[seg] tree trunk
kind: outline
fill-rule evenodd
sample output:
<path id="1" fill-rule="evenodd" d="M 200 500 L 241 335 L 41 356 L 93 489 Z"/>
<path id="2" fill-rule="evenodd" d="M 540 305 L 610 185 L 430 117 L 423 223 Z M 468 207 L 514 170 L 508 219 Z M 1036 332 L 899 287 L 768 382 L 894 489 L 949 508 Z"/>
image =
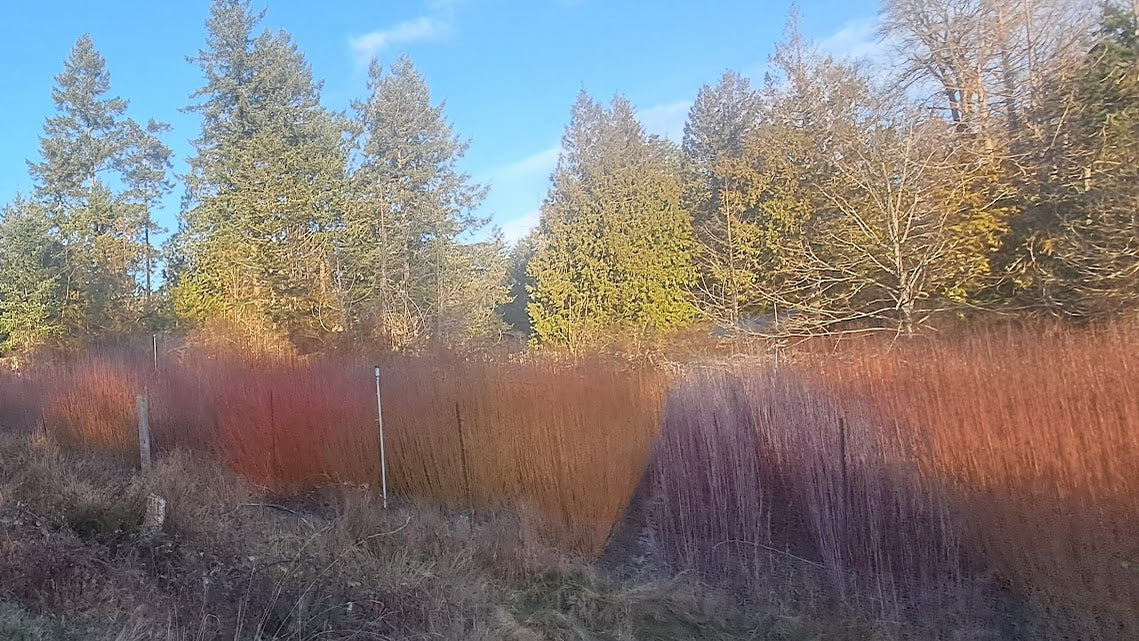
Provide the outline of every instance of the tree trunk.
<path id="1" fill-rule="evenodd" d="M 435 317 L 435 323 L 434 340 L 439 343 L 443 343 L 443 329 L 444 315 L 443 311 L 444 303 L 444 266 L 443 245 L 441 239 L 437 237 L 433 240 L 436 244 L 436 286 Z"/>
<path id="2" fill-rule="evenodd" d="M 378 310 L 379 330 L 382 336 L 386 336 L 388 332 L 387 322 L 388 318 L 389 283 L 388 264 L 388 244 L 387 223 L 384 209 L 384 204 L 381 199 L 379 211 L 379 228 L 378 238 L 380 245 L 380 268 L 378 288 L 379 292 Z"/>
<path id="3" fill-rule="evenodd" d="M 900 320 L 899 333 L 909 336 L 913 336 L 915 332 L 914 319 L 914 312 L 915 304 L 912 295 L 906 292 L 900 305 Z"/>
<path id="4" fill-rule="evenodd" d="M 724 208 L 728 249 L 729 289 L 731 298 L 730 307 L 730 319 L 733 335 L 738 331 L 740 319 L 739 304 L 739 290 L 736 276 L 735 257 L 736 249 L 732 223 L 732 212 L 728 204 L 727 190 L 723 188 L 721 200 Z"/>

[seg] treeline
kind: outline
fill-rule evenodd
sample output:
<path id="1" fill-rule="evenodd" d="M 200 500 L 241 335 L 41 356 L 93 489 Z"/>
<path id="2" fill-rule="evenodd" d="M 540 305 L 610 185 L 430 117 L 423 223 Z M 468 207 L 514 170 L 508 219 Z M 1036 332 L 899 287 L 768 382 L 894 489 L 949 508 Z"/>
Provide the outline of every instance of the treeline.
<path id="1" fill-rule="evenodd" d="M 893 63 L 835 59 L 802 38 L 793 18 L 759 88 L 732 71 L 697 95 L 680 146 L 645 132 L 629 102 L 619 96 L 607 105 L 582 92 L 574 106 L 538 228 L 511 249 L 477 212 L 486 190 L 457 168 L 468 143 L 453 131 L 410 59 L 370 67 L 367 95 L 344 114 L 320 105 L 321 84 L 288 33 L 263 30 L 248 0 L 214 0 L 203 49 L 191 58 L 205 77 L 187 109 L 202 117 L 187 175 L 173 177 L 165 124 L 129 119 L 126 101 L 113 97 L 105 62 L 86 35 L 77 42 L 52 90 L 57 112 L 45 122 L 39 161 L 28 163 L 35 191 L 6 205 L 0 225 L 0 334 L 8 351 L 99 340 L 164 329 L 223 328 L 257 344 L 288 342 L 304 351 L 357 341 L 400 349 L 524 336 L 535 344 L 581 349 L 617 341 L 639 345 L 691 325 L 787 334 L 880 329 L 911 334 L 940 314 L 1003 311 L 1091 318 L 1136 312 L 1139 297 L 1139 4 L 1087 7 L 1078 0 L 887 0 L 881 10 L 881 35 Z M 178 179 L 184 189 L 178 229 L 156 249 L 153 213 Z"/>

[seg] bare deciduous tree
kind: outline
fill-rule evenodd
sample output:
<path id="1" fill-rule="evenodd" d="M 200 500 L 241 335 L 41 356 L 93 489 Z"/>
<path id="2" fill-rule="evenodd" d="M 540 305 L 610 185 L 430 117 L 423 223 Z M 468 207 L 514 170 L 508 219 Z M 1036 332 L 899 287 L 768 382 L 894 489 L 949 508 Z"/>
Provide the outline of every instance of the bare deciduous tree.
<path id="1" fill-rule="evenodd" d="M 999 190 L 978 191 L 990 169 L 987 158 L 966 148 L 947 145 L 949 124 L 939 118 L 923 117 L 906 109 L 896 114 L 873 114 L 860 135 L 839 140 L 828 160 L 833 173 L 814 185 L 822 204 L 797 242 L 791 245 L 780 284 L 768 292 L 769 299 L 784 309 L 797 311 L 796 321 L 786 327 L 793 333 L 885 329 L 911 335 L 934 311 L 961 303 L 961 293 L 987 273 L 985 236 L 994 222 L 989 219 L 1003 195 Z"/>
<path id="2" fill-rule="evenodd" d="M 994 124 L 1002 119 L 1007 131 L 1015 136 L 1023 125 L 1023 113 L 1038 103 L 1045 83 L 1058 65 L 1066 64 L 1084 53 L 1089 45 L 1090 26 L 1098 16 L 1093 4 L 1082 0 L 887 0 L 882 11 L 882 35 L 895 44 L 902 65 L 898 70 L 899 85 L 908 91 L 932 90 L 928 105 L 943 112 L 961 129 L 983 134 L 993 146 L 999 136 Z"/>

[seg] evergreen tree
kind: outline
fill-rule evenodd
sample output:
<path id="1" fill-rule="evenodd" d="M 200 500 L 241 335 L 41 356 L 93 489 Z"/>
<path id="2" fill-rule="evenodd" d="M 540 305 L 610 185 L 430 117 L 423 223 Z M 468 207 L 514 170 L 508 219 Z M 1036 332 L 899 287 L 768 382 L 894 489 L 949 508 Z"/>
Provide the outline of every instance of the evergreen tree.
<path id="1" fill-rule="evenodd" d="M 74 337 L 98 337 L 133 332 L 148 313 L 139 281 L 146 280 L 153 252 L 148 240 L 153 229 L 150 212 L 167 189 L 166 176 L 170 152 L 157 137 L 166 127 L 153 121 L 145 128 L 126 116 L 127 100 L 109 96 L 110 80 L 105 61 L 86 34 L 77 40 L 51 93 L 57 112 L 46 120 L 40 143 L 41 161 L 28 165 L 36 186 L 35 198 L 47 208 L 53 235 L 57 239 L 60 269 L 60 322 L 66 335 Z"/>
<path id="2" fill-rule="evenodd" d="M 689 294 L 695 279 L 693 230 L 689 213 L 683 209 L 677 155 L 665 142 L 645 134 L 628 101 L 617 97 L 608 109 L 592 100 L 584 91 L 578 97 L 562 143 L 562 152 L 549 194 L 543 206 L 536 253 L 528 270 L 534 280 L 529 307 L 535 342 L 567 346 L 575 352 L 600 341 L 605 334 L 623 335 L 638 340 L 690 324 L 696 313 Z"/>
<path id="3" fill-rule="evenodd" d="M 470 242 L 489 222 L 473 213 L 485 195 L 485 189 L 456 168 L 468 145 L 454 134 L 444 116 L 442 104 L 433 105 L 426 82 L 407 57 L 400 57 L 387 72 L 374 60 L 370 68 L 367 100 L 354 103 L 358 128 L 362 133 L 359 162 L 354 173 L 354 203 L 348 208 L 340 247 L 351 276 L 348 297 L 352 304 L 351 318 L 360 332 L 398 348 L 431 339 L 449 343 L 485 335 L 496 330 L 495 309 L 505 296 L 503 245 L 497 234 L 482 242 Z"/>
<path id="4" fill-rule="evenodd" d="M 509 288 L 507 301 L 500 307 L 499 312 L 502 319 L 510 329 L 511 333 L 519 338 L 529 339 L 532 334 L 532 330 L 528 308 L 530 301 L 530 291 L 536 283 L 529 273 L 529 265 L 536 252 L 538 244 L 537 230 L 533 230 L 524 237 L 518 240 L 510 252 L 508 259 L 507 283 Z"/>
<path id="5" fill-rule="evenodd" d="M 1139 15 L 1129 7 L 1107 5 L 1098 41 L 1072 73 L 1056 80 L 1036 125 L 1045 134 L 1034 158 L 1036 194 L 1029 195 L 1030 205 L 1014 222 L 1017 236 L 1024 239 L 1012 268 L 1020 286 L 1037 302 L 1055 314 L 1086 317 L 1139 310 L 1139 184 Z"/>
<path id="6" fill-rule="evenodd" d="M 143 270 L 144 309 L 152 326 L 158 323 L 159 306 L 153 298 L 155 288 L 154 277 L 159 254 L 153 242 L 154 235 L 166 231 L 154 222 L 153 212 L 161 200 L 174 187 L 169 180 L 171 151 L 161 141 L 159 136 L 170 132 L 170 125 L 150 119 L 145 128 L 132 126 L 128 131 L 128 139 L 132 147 L 131 163 L 124 177 L 128 189 L 126 195 L 138 210 L 138 216 L 142 217 L 143 248 L 145 252 Z"/>
<path id="7" fill-rule="evenodd" d="M 764 187 L 762 168 L 756 161 L 754 140 L 761 121 L 761 100 L 746 79 L 733 72 L 726 72 L 717 85 L 702 87 L 690 112 L 685 128 L 683 148 L 695 171 L 686 185 L 686 202 L 692 211 L 700 253 L 699 305 L 705 314 L 725 327 L 738 328 L 741 316 L 761 305 L 756 292 L 756 284 L 764 275 L 765 267 L 762 263 L 763 225 L 758 201 Z"/>
<path id="8" fill-rule="evenodd" d="M 723 158 L 742 157 L 747 143 L 760 120 L 762 103 L 760 95 L 752 89 L 748 80 L 736 72 L 727 70 L 716 85 L 705 85 L 698 94 L 684 129 L 683 151 L 693 160 L 702 165 L 712 164 Z"/>
<path id="9" fill-rule="evenodd" d="M 6 206 L 0 218 L 0 347 L 5 351 L 21 352 L 57 341 L 63 336 L 61 308 L 65 300 L 60 296 L 60 248 L 52 233 L 52 225 L 47 209 L 39 203 L 17 197 L 13 203 Z"/>
<path id="10" fill-rule="evenodd" d="M 188 109 L 202 116 L 202 133 L 194 142 L 197 154 L 191 158 L 181 224 L 171 248 L 174 259 L 169 277 L 176 315 L 191 322 L 226 321 L 240 328 L 248 337 L 269 340 L 284 336 L 298 345 L 312 346 L 344 327 L 335 280 L 332 238 L 340 217 L 345 189 L 346 146 L 339 121 L 319 104 L 320 84 L 314 81 L 310 67 L 286 32 L 254 34 L 262 15 L 251 10 L 248 0 L 215 0 L 207 24 L 207 47 L 191 60 L 200 66 L 207 82 L 192 95 L 199 101 Z"/>

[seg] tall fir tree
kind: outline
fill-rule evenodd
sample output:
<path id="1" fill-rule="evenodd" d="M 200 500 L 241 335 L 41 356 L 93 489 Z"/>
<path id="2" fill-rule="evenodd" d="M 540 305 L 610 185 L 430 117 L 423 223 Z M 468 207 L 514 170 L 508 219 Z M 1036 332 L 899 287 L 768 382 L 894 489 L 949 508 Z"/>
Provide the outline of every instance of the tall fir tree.
<path id="1" fill-rule="evenodd" d="M 495 309 L 505 298 L 505 264 L 502 241 L 495 231 L 488 240 L 476 242 L 472 238 L 486 228 L 488 220 L 473 213 L 485 195 L 485 189 L 456 167 L 467 150 L 467 142 L 455 135 L 444 116 L 442 104 L 432 104 L 429 88 L 408 57 L 402 56 L 386 71 L 374 60 L 370 67 L 367 99 L 354 104 L 358 129 L 362 134 L 358 162 L 353 175 L 354 201 L 346 211 L 341 247 L 349 277 L 348 298 L 353 306 L 349 316 L 360 332 L 398 349 L 429 340 L 451 343 L 486 335 L 497 329 Z"/>
<path id="2" fill-rule="evenodd" d="M 151 312 L 144 291 L 154 251 L 148 240 L 155 229 L 151 213 L 169 186 L 166 180 L 170 152 L 157 136 L 165 131 L 165 125 L 151 121 L 145 128 L 126 115 L 128 101 L 110 95 L 110 80 L 105 61 L 86 34 L 76 42 L 51 93 L 57 112 L 46 120 L 40 143 L 40 162 L 28 162 L 36 186 L 35 197 L 47 210 L 58 252 L 61 335 L 75 339 L 108 337 L 146 330 L 145 321 Z"/>
<path id="3" fill-rule="evenodd" d="M 263 15 L 252 10 L 248 0 L 215 0 L 208 20 L 206 48 L 191 60 L 200 66 L 207 82 L 191 96 L 198 101 L 188 109 L 201 115 L 202 128 L 190 166 L 180 228 L 171 245 L 172 269 L 168 276 L 177 317 L 194 323 L 225 322 L 237 327 L 250 339 L 275 341 L 286 337 L 298 346 L 313 347 L 344 327 L 333 270 L 332 239 L 343 204 L 347 147 L 341 122 L 319 104 L 320 83 L 314 81 L 310 66 L 286 32 L 255 31 Z"/>
<path id="4" fill-rule="evenodd" d="M 682 207 L 678 155 L 665 141 L 646 135 L 629 101 L 617 97 L 607 109 L 582 91 L 574 105 L 550 192 L 543 206 L 536 251 L 528 270 L 534 280 L 529 307 L 535 342 L 582 350 L 610 335 L 640 341 L 689 324 L 696 314 L 689 292 L 695 281 L 693 230 L 689 213 Z"/>

